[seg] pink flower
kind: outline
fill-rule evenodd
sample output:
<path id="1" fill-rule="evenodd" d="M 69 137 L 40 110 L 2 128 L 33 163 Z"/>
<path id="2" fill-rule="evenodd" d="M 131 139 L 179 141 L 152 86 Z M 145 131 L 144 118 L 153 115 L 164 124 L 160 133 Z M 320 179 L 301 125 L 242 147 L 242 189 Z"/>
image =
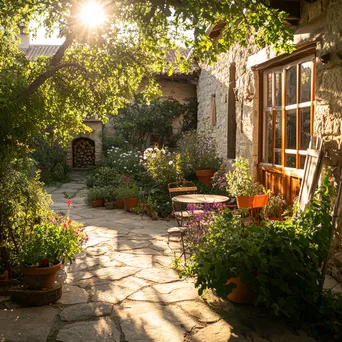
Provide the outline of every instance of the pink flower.
<path id="1" fill-rule="evenodd" d="M 66 203 L 68 205 L 66 206 L 71 206 L 73 202 L 72 201 L 71 199 L 68 199 Z"/>

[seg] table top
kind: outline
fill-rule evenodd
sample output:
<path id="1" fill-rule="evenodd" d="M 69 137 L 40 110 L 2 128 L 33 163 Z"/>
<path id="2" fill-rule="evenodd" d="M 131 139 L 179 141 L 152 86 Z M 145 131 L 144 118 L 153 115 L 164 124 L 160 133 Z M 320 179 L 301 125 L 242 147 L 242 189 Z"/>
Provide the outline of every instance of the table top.
<path id="1" fill-rule="evenodd" d="M 217 203 L 221 203 L 225 202 L 229 200 L 229 197 L 219 195 L 209 194 L 185 194 L 187 195 L 182 195 L 176 196 L 172 198 L 172 201 L 184 203 L 195 204 L 199 204 L 210 203 L 208 204 Z"/>

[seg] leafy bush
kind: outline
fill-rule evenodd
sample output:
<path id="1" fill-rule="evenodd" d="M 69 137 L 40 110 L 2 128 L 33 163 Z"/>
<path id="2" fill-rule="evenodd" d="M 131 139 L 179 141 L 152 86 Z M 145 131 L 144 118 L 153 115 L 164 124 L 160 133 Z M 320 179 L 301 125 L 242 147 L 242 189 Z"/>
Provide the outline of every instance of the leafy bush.
<path id="1" fill-rule="evenodd" d="M 120 175 L 115 169 L 108 167 L 99 167 L 91 170 L 89 175 L 87 176 L 86 180 L 86 184 L 88 188 L 96 187 L 115 186 L 119 185 L 120 183 Z"/>
<path id="2" fill-rule="evenodd" d="M 239 196 L 253 196 L 267 192 L 261 184 L 253 182 L 250 171 L 248 159 L 242 158 L 244 157 L 240 157 L 236 159 L 233 165 L 234 169 L 230 171 L 226 174 L 227 187 L 227 191 L 234 197 Z"/>
<path id="3" fill-rule="evenodd" d="M 165 191 L 158 189 L 152 189 L 150 192 L 151 199 L 155 202 L 155 209 L 159 216 L 164 218 L 169 216 L 172 212 L 172 207 L 170 197 L 167 191 Z"/>
<path id="4" fill-rule="evenodd" d="M 174 182 L 178 180 L 181 176 L 179 166 L 179 155 L 175 153 L 170 153 L 166 147 L 161 149 L 156 147 L 152 148 L 148 148 L 144 153 L 143 158 L 143 164 L 145 167 L 147 172 L 153 180 L 155 182 L 156 186 L 162 189 L 167 189 L 168 183 Z"/>
<path id="5" fill-rule="evenodd" d="M 5 165 L 1 164 L 0 173 L 0 209 L 0 264 L 4 265 L 9 269 L 16 264 L 17 256 L 21 252 L 27 236 L 33 229 L 34 225 L 45 219 L 51 215 L 51 211 L 49 207 L 52 202 L 49 194 L 43 189 L 43 185 L 39 180 L 39 172 L 33 177 L 29 177 L 29 171 L 22 171 L 27 167 L 20 161 Z"/>
<path id="6" fill-rule="evenodd" d="M 135 181 L 130 180 L 129 181 L 123 182 L 122 183 L 119 187 L 115 189 L 115 193 L 117 198 L 119 199 L 130 198 L 138 197 L 142 195 L 142 190 L 141 188 L 140 190 Z"/>
<path id="7" fill-rule="evenodd" d="M 108 150 L 102 161 L 102 166 L 110 168 L 119 174 L 126 174 L 130 177 L 134 177 L 144 170 L 140 162 L 142 156 L 140 152 L 131 150 L 127 151 L 118 147 L 114 147 Z"/>
<path id="8" fill-rule="evenodd" d="M 88 238 L 84 231 L 83 226 L 76 222 L 69 219 L 68 217 L 57 216 L 48 221 L 35 225 L 30 235 L 24 244 L 22 251 L 19 256 L 19 260 L 22 265 L 41 267 L 51 266 L 61 261 L 64 263 L 68 262 L 71 263 L 74 259 L 76 254 L 80 253 L 83 242 L 87 240 Z"/>
<path id="9" fill-rule="evenodd" d="M 211 136 L 210 132 L 204 131 L 192 131 L 185 134 L 182 139 L 178 143 L 180 154 L 180 167 L 186 178 L 192 175 L 196 170 L 200 170 L 209 169 L 214 171 L 218 170 L 220 166 L 222 161 L 217 152 L 217 147 L 215 139 Z"/>
<path id="10" fill-rule="evenodd" d="M 172 124 L 173 120 L 181 115 L 185 111 L 185 107 L 177 101 L 173 99 L 164 100 L 158 99 L 154 99 L 148 104 L 144 102 L 142 97 L 137 96 L 134 103 L 125 108 L 121 109 L 118 116 L 113 119 L 113 124 L 117 136 L 123 137 L 123 140 L 128 142 L 129 145 L 140 150 L 147 146 L 148 141 L 147 140 L 150 134 L 154 134 L 159 135 L 162 143 L 172 137 Z"/>
<path id="11" fill-rule="evenodd" d="M 271 309 L 276 314 L 282 314 L 293 320 L 316 320 L 318 315 L 329 314 L 322 307 L 322 295 L 321 291 L 322 277 L 320 270 L 328 255 L 329 241 L 329 233 L 331 221 L 330 210 L 330 198 L 328 177 L 325 176 L 322 187 L 317 191 L 314 199 L 304 212 L 280 222 L 263 221 L 259 225 L 226 211 L 221 215 L 214 217 L 213 223 L 202 235 L 199 243 L 193 249 L 192 263 L 185 268 L 185 273 L 197 277 L 196 285 L 201 293 L 207 288 L 215 288 L 218 295 L 225 297 L 231 292 L 235 284 L 225 285 L 228 278 L 240 277 L 244 282 L 249 282 L 255 293 L 255 304 L 261 305 Z M 329 322 L 334 326 L 333 330 L 339 327 L 339 322 Z M 334 311 L 329 313 L 330 317 L 341 315 Z M 336 306 L 341 307 L 341 303 Z"/>
<path id="12" fill-rule="evenodd" d="M 57 142 L 50 143 L 46 141 L 41 139 L 37 139 L 36 150 L 32 154 L 32 156 L 37 163 L 39 168 L 41 169 L 41 180 L 47 184 L 55 182 L 62 182 L 67 180 L 67 175 L 70 170 L 66 163 L 67 159 L 67 155 L 65 150 L 62 145 Z"/>
<path id="13" fill-rule="evenodd" d="M 86 199 L 85 200 L 86 204 L 91 205 L 92 205 L 92 202 L 96 200 L 104 200 L 108 195 L 108 187 L 95 187 L 88 190 Z"/>

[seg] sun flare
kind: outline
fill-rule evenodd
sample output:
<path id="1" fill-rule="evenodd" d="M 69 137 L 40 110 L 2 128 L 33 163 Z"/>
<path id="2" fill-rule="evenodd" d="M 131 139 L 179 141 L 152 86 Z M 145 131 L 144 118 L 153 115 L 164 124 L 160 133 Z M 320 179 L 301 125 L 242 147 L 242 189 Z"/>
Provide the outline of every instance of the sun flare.
<path id="1" fill-rule="evenodd" d="M 106 15 L 102 5 L 98 3 L 94 2 L 90 2 L 82 6 L 81 11 L 80 17 L 83 23 L 92 28 L 99 26 L 104 23 L 106 19 Z"/>

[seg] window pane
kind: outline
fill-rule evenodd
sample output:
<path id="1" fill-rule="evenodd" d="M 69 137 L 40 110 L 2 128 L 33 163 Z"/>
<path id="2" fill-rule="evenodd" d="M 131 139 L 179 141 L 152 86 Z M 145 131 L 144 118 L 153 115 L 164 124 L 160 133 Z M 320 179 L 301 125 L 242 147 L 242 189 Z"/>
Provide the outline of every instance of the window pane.
<path id="1" fill-rule="evenodd" d="M 286 75 L 286 93 L 287 97 L 286 104 L 288 105 L 295 104 L 296 102 L 297 81 L 297 73 L 296 66 L 294 66 L 287 70 Z"/>
<path id="2" fill-rule="evenodd" d="M 300 156 L 300 169 L 304 169 L 305 162 L 306 158 L 306 156 Z"/>
<path id="3" fill-rule="evenodd" d="M 286 157 L 286 167 L 296 168 L 296 155 L 287 154 Z"/>
<path id="4" fill-rule="evenodd" d="M 282 112 L 280 111 L 276 111 L 275 114 L 276 117 L 274 118 L 276 119 L 275 126 L 275 148 L 281 148 L 282 146 Z"/>
<path id="5" fill-rule="evenodd" d="M 300 148 L 301 150 L 305 150 L 309 147 L 310 137 L 310 108 L 303 108 L 301 109 L 300 110 L 300 120 L 301 124 L 300 143 Z"/>
<path id="6" fill-rule="evenodd" d="M 311 84 L 312 66 L 312 62 L 307 62 L 302 64 L 301 64 L 300 68 L 301 72 L 300 79 L 300 102 L 306 102 L 311 100 Z"/>
<path id="7" fill-rule="evenodd" d="M 280 73 L 275 73 L 275 105 L 278 106 L 282 106 L 282 74 Z"/>
<path id="8" fill-rule="evenodd" d="M 272 74 L 268 74 L 267 76 L 267 80 L 266 97 L 266 106 L 268 107 L 272 107 Z"/>
<path id="9" fill-rule="evenodd" d="M 286 148 L 288 149 L 296 149 L 296 135 L 297 131 L 296 126 L 296 110 L 291 110 L 286 112 L 286 133 L 287 131 Z"/>
<path id="10" fill-rule="evenodd" d="M 280 165 L 282 164 L 281 161 L 281 152 L 277 151 L 275 151 L 275 163 L 276 165 Z"/>
<path id="11" fill-rule="evenodd" d="M 267 132 L 267 136 L 265 140 L 267 143 L 267 147 L 266 151 L 267 155 L 266 154 L 265 162 L 272 163 L 272 147 L 273 133 L 272 112 L 266 112 L 265 115 L 267 121 L 266 122 L 266 127 L 265 125 Z"/>

